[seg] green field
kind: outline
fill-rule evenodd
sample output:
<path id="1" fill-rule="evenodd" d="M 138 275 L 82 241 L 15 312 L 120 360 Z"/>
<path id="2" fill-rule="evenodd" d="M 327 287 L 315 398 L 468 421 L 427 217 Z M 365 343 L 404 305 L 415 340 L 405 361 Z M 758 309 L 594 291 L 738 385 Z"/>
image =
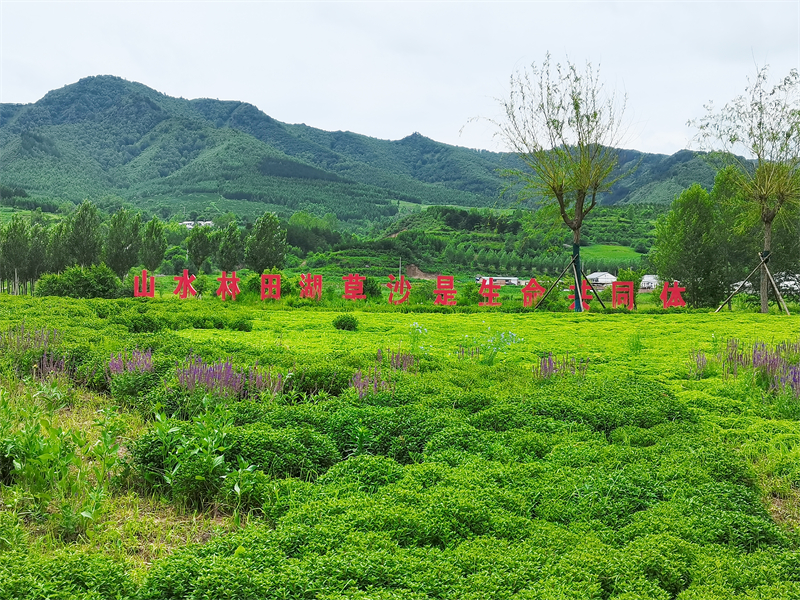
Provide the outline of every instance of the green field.
<path id="1" fill-rule="evenodd" d="M 627 246 L 595 244 L 581 248 L 581 259 L 588 262 L 597 261 L 616 261 L 623 265 L 627 260 L 630 265 L 636 265 L 641 261 L 642 255 L 634 251 L 633 248 Z"/>
<path id="2" fill-rule="evenodd" d="M 770 349 L 790 379 L 800 359 L 800 317 L 750 313 L 604 314 L 483 312 L 447 314 L 293 308 L 251 302 L 34 299 L 0 295 L 0 598 L 155 598 L 484 599 L 584 598 L 649 599 L 800 598 L 800 398 L 765 369 L 735 362 Z M 355 331 L 336 329 L 331 322 L 343 313 L 357 319 Z M 59 331 L 44 346 L 43 335 L 53 327 Z M 562 371 L 547 371 L 551 356 Z"/>

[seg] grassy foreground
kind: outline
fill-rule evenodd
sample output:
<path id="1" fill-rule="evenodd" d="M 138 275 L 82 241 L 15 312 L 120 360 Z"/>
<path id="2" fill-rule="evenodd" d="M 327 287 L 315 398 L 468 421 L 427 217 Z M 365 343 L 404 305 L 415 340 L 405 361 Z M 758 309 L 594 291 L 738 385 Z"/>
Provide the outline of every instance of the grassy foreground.
<path id="1" fill-rule="evenodd" d="M 790 376 L 800 357 L 797 344 L 774 349 L 779 341 L 797 342 L 800 318 L 738 312 L 717 314 L 405 314 L 398 312 L 348 312 L 359 321 L 355 332 L 333 328 L 334 312 L 214 302 L 1 298 L 0 312 L 0 598 L 318 598 L 323 599 L 532 598 L 800 598 L 800 400 L 765 367 L 747 364 L 761 341 Z"/>

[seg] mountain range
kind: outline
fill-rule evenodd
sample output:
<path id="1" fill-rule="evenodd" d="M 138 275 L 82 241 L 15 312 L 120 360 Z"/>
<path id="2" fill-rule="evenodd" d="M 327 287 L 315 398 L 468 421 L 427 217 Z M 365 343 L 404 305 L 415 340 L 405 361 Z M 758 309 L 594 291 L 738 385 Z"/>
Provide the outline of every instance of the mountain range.
<path id="1" fill-rule="evenodd" d="M 402 203 L 472 207 L 514 206 L 517 199 L 501 193 L 507 183 L 500 175 L 500 169 L 520 166 L 513 154 L 476 150 L 440 143 L 414 132 L 401 140 L 387 141 L 349 132 L 328 132 L 301 124 L 281 123 L 247 102 L 173 98 L 143 85 L 112 76 L 93 76 L 52 91 L 33 104 L 0 104 L 0 185 L 24 189 L 30 195 L 74 201 L 115 196 L 135 205 L 159 207 L 166 213 L 175 212 L 184 198 L 215 199 L 223 203 L 252 203 L 257 212 L 272 210 L 283 216 L 302 209 L 317 214 L 334 213 L 341 221 L 363 222 L 395 214 Z M 619 169 L 636 168 L 633 174 L 615 185 L 603 199 L 603 204 L 670 203 L 679 192 L 696 182 L 710 188 L 715 172 L 701 157 L 685 149 L 670 156 L 621 149 Z"/>

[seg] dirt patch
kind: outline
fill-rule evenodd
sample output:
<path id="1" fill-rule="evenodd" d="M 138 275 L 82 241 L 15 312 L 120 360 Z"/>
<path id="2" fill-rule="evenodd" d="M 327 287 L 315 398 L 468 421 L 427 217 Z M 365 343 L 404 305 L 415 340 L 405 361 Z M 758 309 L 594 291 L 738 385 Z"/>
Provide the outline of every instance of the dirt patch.
<path id="1" fill-rule="evenodd" d="M 406 276 L 416 279 L 431 280 L 436 280 L 437 276 L 441 276 L 441 273 L 426 273 L 421 270 L 414 264 L 410 264 L 406 266 L 405 272 Z"/>
<path id="2" fill-rule="evenodd" d="M 800 525 L 800 491 L 793 489 L 787 494 L 771 494 L 766 500 L 766 506 L 775 523 L 788 530 L 797 530 Z"/>

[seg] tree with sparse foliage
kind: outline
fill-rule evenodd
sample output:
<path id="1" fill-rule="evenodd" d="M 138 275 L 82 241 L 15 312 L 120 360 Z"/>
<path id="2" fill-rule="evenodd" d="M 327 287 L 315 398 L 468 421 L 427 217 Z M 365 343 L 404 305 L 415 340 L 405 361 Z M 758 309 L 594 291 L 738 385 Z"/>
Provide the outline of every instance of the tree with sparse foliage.
<path id="1" fill-rule="evenodd" d="M 187 238 L 187 246 L 189 257 L 199 272 L 205 260 L 212 256 L 215 250 L 215 242 L 212 229 L 208 226 L 194 226 Z"/>
<path id="2" fill-rule="evenodd" d="M 145 226 L 140 254 L 140 258 L 141 262 L 148 271 L 155 272 L 162 263 L 167 247 L 167 240 L 163 224 L 155 215 Z"/>
<path id="3" fill-rule="evenodd" d="M 124 208 L 120 208 L 112 216 L 109 222 L 104 251 L 105 262 L 122 280 L 131 267 L 137 264 L 141 242 L 141 217 L 140 213 L 132 214 Z"/>
<path id="4" fill-rule="evenodd" d="M 772 250 L 773 224 L 777 219 L 785 219 L 800 206 L 800 75 L 793 69 L 783 80 L 772 86 L 768 83 L 768 66 L 758 69 L 754 80 L 749 82 L 744 94 L 737 97 L 718 111 L 711 105 L 706 106 L 707 113 L 703 118 L 689 123 L 699 129 L 695 138 L 703 150 L 713 151 L 711 157 L 735 168 L 736 185 L 740 193 L 731 197 L 739 202 L 736 208 L 740 215 L 751 222 L 761 223 L 763 231 L 763 257 L 768 257 Z M 769 283 L 766 270 L 762 267 L 760 291 L 761 312 L 767 312 Z"/>
<path id="5" fill-rule="evenodd" d="M 583 70 L 573 63 L 551 65 L 549 53 L 540 67 L 534 63 L 529 70 L 512 74 L 510 95 L 500 101 L 504 114 L 503 121 L 493 121 L 498 127 L 498 135 L 512 152 L 524 163 L 525 169 L 505 170 L 505 175 L 513 177 L 521 187 L 519 194 L 521 199 L 535 201 L 556 219 L 560 219 L 572 230 L 576 291 L 580 289 L 581 270 L 580 259 L 581 228 L 586 217 L 598 203 L 599 196 L 608 191 L 622 175 L 613 175 L 619 162 L 616 148 L 621 143 L 621 127 L 625 101 L 618 101 L 613 93 L 605 94 L 596 69 L 588 62 Z M 581 311 L 581 302 L 575 301 L 575 311 Z"/>
<path id="6" fill-rule="evenodd" d="M 269 268 L 283 268 L 286 250 L 286 230 L 282 228 L 278 219 L 274 213 L 268 212 L 258 218 L 247 241 L 245 251 L 245 264 L 255 272 L 260 273 Z"/>
<path id="7" fill-rule="evenodd" d="M 91 201 L 84 200 L 70 219 L 69 223 L 68 246 L 75 261 L 81 266 L 88 266 L 99 262 L 102 246 L 102 239 L 100 231 L 100 218 L 98 209 Z"/>

